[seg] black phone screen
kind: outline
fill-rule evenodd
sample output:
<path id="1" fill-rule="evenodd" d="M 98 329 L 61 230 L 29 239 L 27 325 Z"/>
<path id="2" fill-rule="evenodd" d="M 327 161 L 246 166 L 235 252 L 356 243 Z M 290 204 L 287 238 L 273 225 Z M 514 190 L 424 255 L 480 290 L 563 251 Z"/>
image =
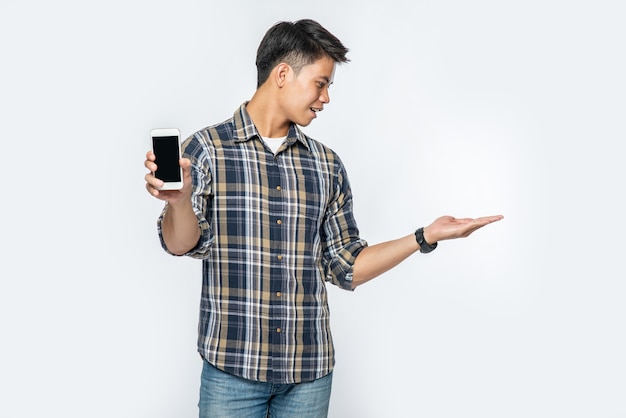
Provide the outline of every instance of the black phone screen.
<path id="1" fill-rule="evenodd" d="M 179 161 L 180 157 L 178 141 L 178 137 L 174 136 L 164 136 L 162 137 L 152 137 L 153 147 L 153 151 L 156 157 L 155 163 L 158 166 L 154 176 L 165 182 L 181 182 Z"/>

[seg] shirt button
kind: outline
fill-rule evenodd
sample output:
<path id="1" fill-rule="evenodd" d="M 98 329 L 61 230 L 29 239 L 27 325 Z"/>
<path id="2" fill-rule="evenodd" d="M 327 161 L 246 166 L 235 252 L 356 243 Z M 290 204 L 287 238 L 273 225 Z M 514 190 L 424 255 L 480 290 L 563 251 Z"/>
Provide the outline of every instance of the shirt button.
<path id="1" fill-rule="evenodd" d="M 278 260 L 282 260 L 283 259 L 283 255 L 278 255 L 277 258 Z"/>
<path id="2" fill-rule="evenodd" d="M 276 221 L 278 225 L 281 225 L 282 224 L 282 220 L 280 219 L 279 219 Z"/>
<path id="3" fill-rule="evenodd" d="M 280 291 L 278 292 L 276 292 L 276 296 L 278 297 L 282 297 L 280 296 L 282 295 Z"/>
<path id="4" fill-rule="evenodd" d="M 281 186 L 280 185 L 276 187 L 276 190 L 279 191 L 281 190 Z"/>
<path id="5" fill-rule="evenodd" d="M 282 331 L 282 329 L 281 328 L 277 328 L 276 331 L 277 333 L 281 333 Z"/>

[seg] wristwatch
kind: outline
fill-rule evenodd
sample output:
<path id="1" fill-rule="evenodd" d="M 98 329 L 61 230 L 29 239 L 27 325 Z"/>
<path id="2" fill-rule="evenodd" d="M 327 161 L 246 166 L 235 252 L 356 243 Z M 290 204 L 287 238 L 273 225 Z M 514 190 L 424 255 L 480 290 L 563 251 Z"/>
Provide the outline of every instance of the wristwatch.
<path id="1" fill-rule="evenodd" d="M 430 244 L 425 240 L 424 235 L 424 229 L 425 228 L 421 227 L 415 231 L 415 234 L 416 240 L 420 247 L 420 252 L 425 254 L 430 252 L 436 249 L 437 247 L 437 242 Z"/>

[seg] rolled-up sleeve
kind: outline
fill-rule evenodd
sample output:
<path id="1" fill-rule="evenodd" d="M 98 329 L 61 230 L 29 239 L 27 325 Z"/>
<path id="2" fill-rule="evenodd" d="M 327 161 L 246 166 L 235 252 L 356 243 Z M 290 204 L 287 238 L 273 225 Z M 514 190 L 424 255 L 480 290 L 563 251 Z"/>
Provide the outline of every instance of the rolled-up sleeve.
<path id="1" fill-rule="evenodd" d="M 339 168 L 334 186 L 334 194 L 328 207 L 321 232 L 324 271 L 326 280 L 346 290 L 352 290 L 352 279 L 354 262 L 359 253 L 368 245 L 366 241 L 360 238 L 358 228 L 354 218 L 352 194 L 347 174 L 342 164 L 338 161 Z"/>

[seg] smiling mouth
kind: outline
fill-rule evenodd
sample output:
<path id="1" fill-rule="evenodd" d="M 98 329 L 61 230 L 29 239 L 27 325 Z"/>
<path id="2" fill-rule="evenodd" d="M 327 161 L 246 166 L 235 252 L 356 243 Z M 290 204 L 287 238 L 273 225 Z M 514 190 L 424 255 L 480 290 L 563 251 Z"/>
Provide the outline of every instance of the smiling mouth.
<path id="1" fill-rule="evenodd" d="M 310 110 L 311 110 L 316 114 L 322 111 L 324 109 L 311 107 Z"/>

